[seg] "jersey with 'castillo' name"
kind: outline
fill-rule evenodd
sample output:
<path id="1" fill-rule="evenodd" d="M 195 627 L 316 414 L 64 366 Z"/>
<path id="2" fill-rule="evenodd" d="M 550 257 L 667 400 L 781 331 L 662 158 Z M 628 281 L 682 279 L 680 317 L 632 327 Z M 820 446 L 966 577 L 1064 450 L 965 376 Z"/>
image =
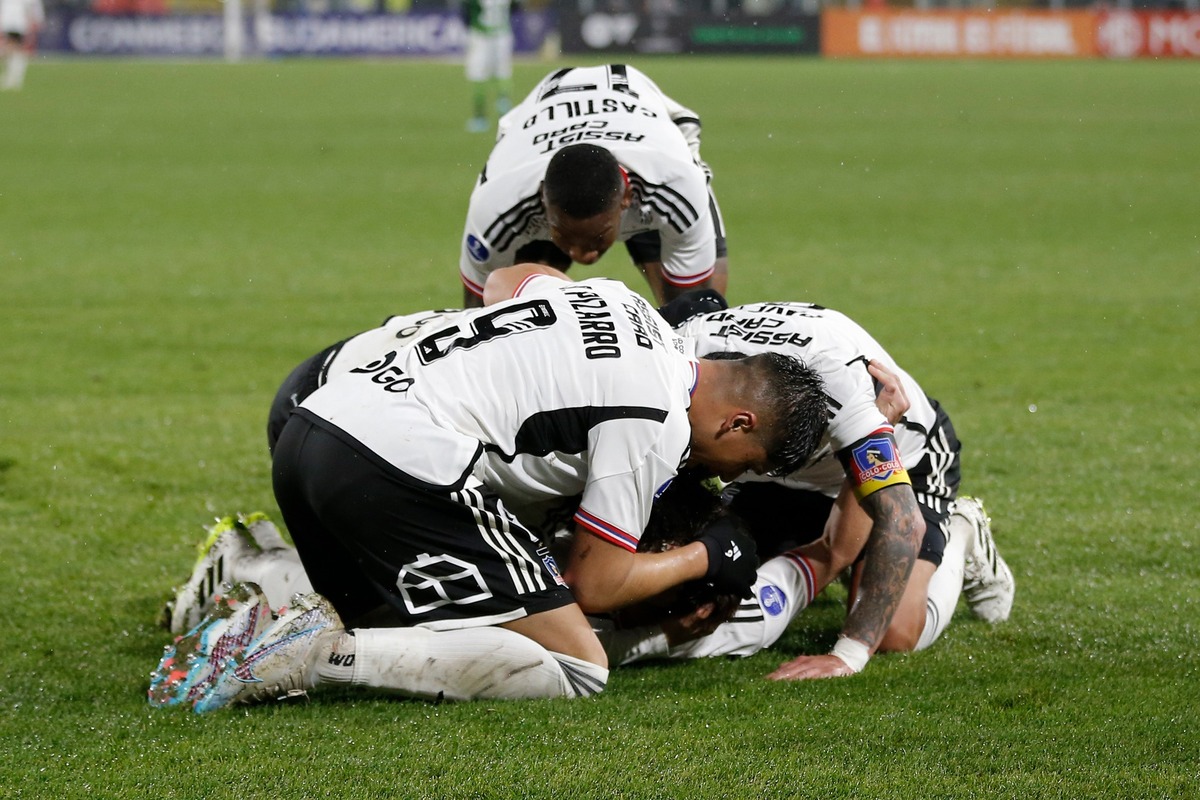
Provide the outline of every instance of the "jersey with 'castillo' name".
<path id="1" fill-rule="evenodd" d="M 624 241 L 640 233 L 658 231 L 665 279 L 677 286 L 692 286 L 710 278 L 717 255 L 717 213 L 710 199 L 706 173 L 695 157 L 680 126 L 699 132 L 698 115 L 666 96 L 650 78 L 632 66 L 618 65 L 566 68 L 550 74 L 517 106 L 500 119 L 497 142 L 471 196 L 460 256 L 460 270 L 464 284 L 478 295 L 489 272 L 513 263 L 516 250 L 533 241 L 550 240 L 550 230 L 539 191 L 549 161 L 558 150 L 571 144 L 592 143 L 608 149 L 626 171 L 634 193 L 634 202 L 622 215 L 618 239 Z"/>
<path id="2" fill-rule="evenodd" d="M 446 325 L 426 327 L 411 343 L 379 354 L 373 361 L 332 376 L 294 412 L 366 449 L 414 484 L 440 489 L 461 487 L 470 476 L 485 482 L 524 523 L 568 497 L 581 495 L 575 522 L 609 542 L 635 551 L 655 496 L 669 483 L 689 454 L 690 430 L 687 413 L 698 372 L 689 343 L 674 333 L 645 300 L 619 282 L 597 279 L 575 283 L 537 274 L 526 280 L 513 300 L 465 312 Z"/>

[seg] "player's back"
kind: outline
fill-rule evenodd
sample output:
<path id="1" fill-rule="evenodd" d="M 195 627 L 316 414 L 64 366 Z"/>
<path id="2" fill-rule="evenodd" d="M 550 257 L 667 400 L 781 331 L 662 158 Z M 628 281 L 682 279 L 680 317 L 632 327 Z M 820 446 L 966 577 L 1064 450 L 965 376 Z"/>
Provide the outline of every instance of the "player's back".
<path id="1" fill-rule="evenodd" d="M 550 74 L 517 106 L 500 120 L 498 141 L 489 158 L 485 172 L 488 181 L 509 172 L 537 171 L 535 164 L 543 168 L 557 150 L 570 144 L 593 143 L 609 149 L 623 166 L 658 182 L 679 171 L 691 171 L 695 166 L 684 137 L 670 117 L 670 113 L 657 86 L 635 68 L 618 65 L 566 68 Z"/>
<path id="2" fill-rule="evenodd" d="M 844 448 L 887 422 L 875 406 L 875 385 L 866 368 L 868 360 L 878 360 L 899 376 L 911 405 L 905 417 L 912 425 L 898 424 L 895 434 L 906 464 L 913 465 L 926 453 L 925 432 L 933 426 L 937 414 L 923 389 L 862 326 L 843 313 L 806 302 L 754 303 L 695 317 L 679 329 L 682 334 L 695 337 L 699 356 L 724 351 L 735 351 L 750 354 L 773 351 L 791 355 L 819 372 L 830 398 L 829 443 L 832 452 Z M 840 481 L 840 468 L 830 459 L 817 482 Z"/>
<path id="3" fill-rule="evenodd" d="M 608 420 L 643 417 L 648 425 L 662 425 L 668 414 L 685 415 L 692 367 L 681 341 L 642 299 L 617 282 L 601 280 L 571 283 L 548 279 L 546 290 L 464 314 L 451 324 L 430 330 L 408 345 L 332 379 L 303 403 L 311 414 L 335 426 L 414 477 L 434 485 L 453 485 L 484 451 L 512 461 L 520 453 L 542 458 L 550 454 L 586 451 L 592 428 Z M 414 452 L 414 440 L 424 441 L 422 454 Z"/>

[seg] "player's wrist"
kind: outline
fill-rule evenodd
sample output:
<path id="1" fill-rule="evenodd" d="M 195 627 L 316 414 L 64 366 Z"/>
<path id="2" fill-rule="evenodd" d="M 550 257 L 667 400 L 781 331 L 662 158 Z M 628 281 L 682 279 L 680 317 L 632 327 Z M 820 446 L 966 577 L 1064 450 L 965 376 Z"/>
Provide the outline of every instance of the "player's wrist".
<path id="1" fill-rule="evenodd" d="M 855 639 L 842 635 L 840 635 L 830 654 L 838 657 L 855 673 L 861 672 L 870 659 L 870 648 L 865 644 Z"/>

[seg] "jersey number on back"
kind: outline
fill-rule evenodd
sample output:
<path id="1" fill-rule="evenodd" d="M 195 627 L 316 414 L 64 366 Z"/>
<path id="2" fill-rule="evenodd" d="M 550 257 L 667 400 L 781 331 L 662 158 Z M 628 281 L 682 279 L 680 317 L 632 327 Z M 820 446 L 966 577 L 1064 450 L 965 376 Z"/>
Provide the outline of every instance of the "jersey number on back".
<path id="1" fill-rule="evenodd" d="M 513 305 L 507 305 L 494 311 L 477 316 L 470 320 L 468 331 L 461 325 L 438 331 L 418 341 L 415 346 L 422 364 L 429 364 L 448 355 L 456 349 L 468 350 L 491 340 L 547 327 L 555 323 L 557 318 L 549 302 L 544 299 L 534 299 Z"/>

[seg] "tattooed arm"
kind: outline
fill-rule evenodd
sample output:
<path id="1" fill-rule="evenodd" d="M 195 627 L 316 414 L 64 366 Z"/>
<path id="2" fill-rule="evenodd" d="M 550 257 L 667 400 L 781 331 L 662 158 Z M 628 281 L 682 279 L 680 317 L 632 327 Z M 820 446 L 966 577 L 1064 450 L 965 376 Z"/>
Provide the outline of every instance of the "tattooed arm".
<path id="1" fill-rule="evenodd" d="M 917 555 L 925 526 L 910 484 L 899 483 L 878 490 L 859 501 L 873 520 L 871 533 L 864 550 L 863 574 L 852 606 L 844 624 L 841 638 L 832 655 L 802 656 L 782 665 L 767 677 L 774 680 L 791 680 L 852 675 L 863 668 L 861 664 L 856 668 L 838 653 L 840 648 L 847 648 L 852 655 L 857 650 L 863 651 L 863 665 L 869 652 L 873 652 L 887 629 L 899 604 Z"/>
<path id="2" fill-rule="evenodd" d="M 862 504 L 873 520 L 872 532 L 864 549 L 863 575 L 842 631 L 843 635 L 864 643 L 873 651 L 890 624 L 904 591 L 924 535 L 925 524 L 910 485 L 897 483 L 863 499 Z"/>

